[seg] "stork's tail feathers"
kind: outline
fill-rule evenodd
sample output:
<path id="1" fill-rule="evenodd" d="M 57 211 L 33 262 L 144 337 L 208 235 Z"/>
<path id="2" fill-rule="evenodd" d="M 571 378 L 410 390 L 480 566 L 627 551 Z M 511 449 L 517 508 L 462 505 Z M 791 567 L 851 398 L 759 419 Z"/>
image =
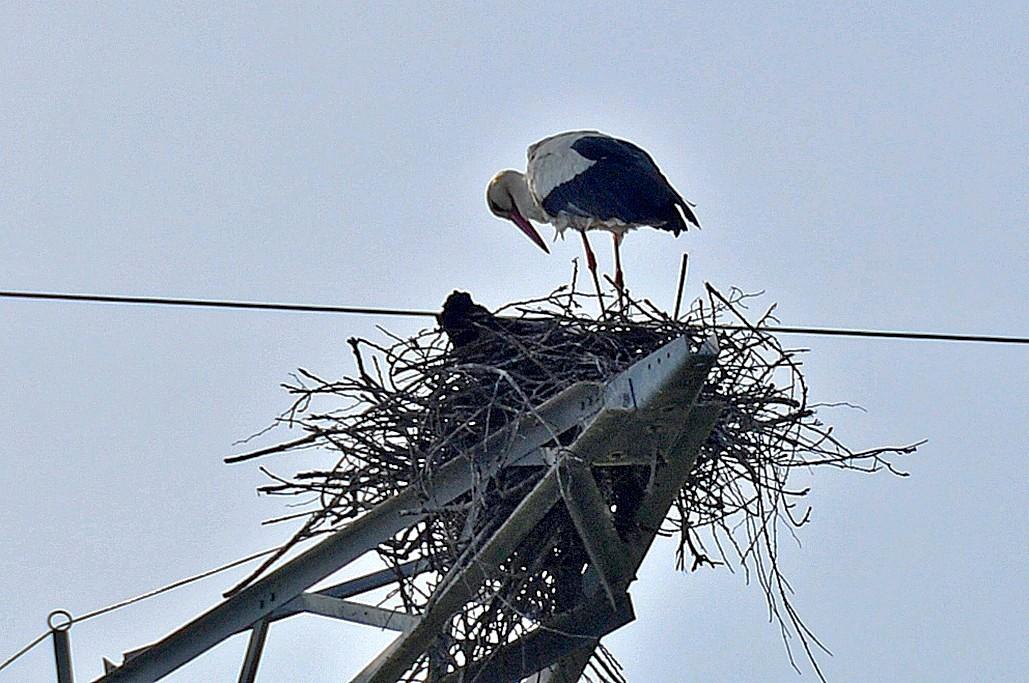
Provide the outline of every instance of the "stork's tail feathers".
<path id="1" fill-rule="evenodd" d="M 676 236 L 683 231 L 687 231 L 691 228 L 700 229 L 700 224 L 693 211 L 690 203 L 684 200 L 678 200 L 673 203 L 672 208 L 672 218 L 667 227 L 673 230 Z"/>

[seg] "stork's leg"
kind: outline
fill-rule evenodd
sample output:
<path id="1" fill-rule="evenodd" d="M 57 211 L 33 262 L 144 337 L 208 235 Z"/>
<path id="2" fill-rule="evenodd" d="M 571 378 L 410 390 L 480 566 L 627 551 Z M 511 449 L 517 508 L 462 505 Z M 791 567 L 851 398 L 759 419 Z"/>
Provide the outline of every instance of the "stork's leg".
<path id="1" fill-rule="evenodd" d="M 583 229 L 580 233 L 582 238 L 586 256 L 587 264 L 597 291 L 598 299 L 602 312 L 605 312 L 604 307 L 604 303 L 600 283 L 597 272 L 597 263 L 595 255 L 589 243 L 586 232 Z"/>
<path id="2" fill-rule="evenodd" d="M 588 268 L 593 275 L 596 276 L 596 272 L 597 264 L 595 255 L 589 243 L 586 231 L 580 231 L 586 255 Z"/>
<path id="3" fill-rule="evenodd" d="M 614 246 L 614 253 L 616 269 L 615 278 L 615 285 L 620 297 L 624 287 L 624 282 L 620 259 L 620 245 L 624 234 L 617 232 L 613 232 L 612 234 Z"/>

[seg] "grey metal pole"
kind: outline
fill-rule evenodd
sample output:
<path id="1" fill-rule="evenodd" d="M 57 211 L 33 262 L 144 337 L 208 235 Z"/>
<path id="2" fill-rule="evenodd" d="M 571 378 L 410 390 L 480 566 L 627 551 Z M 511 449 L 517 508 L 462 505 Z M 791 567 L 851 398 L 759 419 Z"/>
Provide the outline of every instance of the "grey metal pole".
<path id="1" fill-rule="evenodd" d="M 73 622 L 72 615 L 64 610 L 56 610 L 48 616 L 48 623 L 50 627 L 53 641 L 57 679 L 57 683 L 73 683 L 73 674 L 69 631 Z M 55 618 L 63 621 L 55 622 Z"/>
<path id="2" fill-rule="evenodd" d="M 238 679 L 238 683 L 254 683 L 267 634 L 270 621 L 266 618 L 256 623 L 253 628 L 251 634 L 243 665 Z"/>

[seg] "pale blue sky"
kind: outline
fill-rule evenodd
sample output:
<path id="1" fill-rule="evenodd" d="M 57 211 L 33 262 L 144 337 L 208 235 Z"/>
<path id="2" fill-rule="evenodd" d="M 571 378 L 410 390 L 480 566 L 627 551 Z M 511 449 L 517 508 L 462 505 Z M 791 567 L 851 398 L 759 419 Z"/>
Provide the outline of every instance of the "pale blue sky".
<path id="1" fill-rule="evenodd" d="M 578 240 L 558 244 L 549 257 L 485 209 L 484 184 L 500 168 L 522 167 L 527 144 L 561 130 L 592 127 L 633 140 L 651 151 L 673 184 L 695 203 L 704 231 L 677 239 L 650 231 L 631 234 L 622 249 L 627 281 L 635 291 L 670 306 L 680 253 L 691 252 L 691 296 L 707 281 L 767 292 L 786 323 L 1027 334 L 1029 14 L 1023 3 L 933 3 L 645 4 L 631 10 L 603 3 L 475 3 L 454 4 L 126 5 L 4 3 L 0 17 L 0 288 L 435 308 L 456 287 L 491 305 L 544 292 L 566 280 Z M 233 441 L 261 427 L 289 403 L 278 385 L 299 364 L 329 376 L 351 370 L 345 337 L 376 334 L 365 318 L 50 304 L 0 301 L 0 458 L 0 659 L 39 632 L 53 607 L 82 613 L 275 544 L 289 531 L 258 523 L 283 511 L 281 500 L 256 498 L 257 468 L 221 464 Z M 836 654 L 823 663 L 832 680 L 1024 680 L 1029 621 L 1026 480 L 1029 356 L 1023 348 L 798 338 L 813 350 L 805 362 L 814 400 L 860 402 L 869 412 L 834 410 L 824 416 L 857 448 L 929 438 L 904 480 L 823 471 L 814 478 L 814 521 L 783 555 L 803 616 Z M 673 547 L 656 545 L 633 592 L 639 620 L 606 641 L 635 682 L 795 680 L 757 589 L 727 571 L 673 572 Z M 273 627 L 260 681 L 347 681 L 389 638 L 373 630 L 306 616 Z M 214 603 L 235 577 L 227 575 L 73 628 L 76 674 L 85 682 L 101 673 L 100 661 L 159 637 Z M 244 644 L 236 639 L 167 679 L 177 681 L 234 681 Z M 53 681 L 50 649 L 45 645 L 0 675 L 0 681 Z M 597 239 L 600 265 L 610 270 L 610 247 Z M 391 319 L 389 329 L 406 334 L 417 322 Z"/>

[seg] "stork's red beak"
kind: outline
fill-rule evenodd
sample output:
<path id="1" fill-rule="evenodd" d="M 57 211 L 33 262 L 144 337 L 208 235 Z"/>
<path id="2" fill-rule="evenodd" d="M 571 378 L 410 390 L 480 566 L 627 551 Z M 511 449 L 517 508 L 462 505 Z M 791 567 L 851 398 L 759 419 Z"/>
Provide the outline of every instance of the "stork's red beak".
<path id="1" fill-rule="evenodd" d="M 518 210 L 513 208 L 509 219 L 528 237 L 545 252 L 549 254 L 549 250 L 545 243 L 536 230 L 528 220 L 520 214 Z"/>

